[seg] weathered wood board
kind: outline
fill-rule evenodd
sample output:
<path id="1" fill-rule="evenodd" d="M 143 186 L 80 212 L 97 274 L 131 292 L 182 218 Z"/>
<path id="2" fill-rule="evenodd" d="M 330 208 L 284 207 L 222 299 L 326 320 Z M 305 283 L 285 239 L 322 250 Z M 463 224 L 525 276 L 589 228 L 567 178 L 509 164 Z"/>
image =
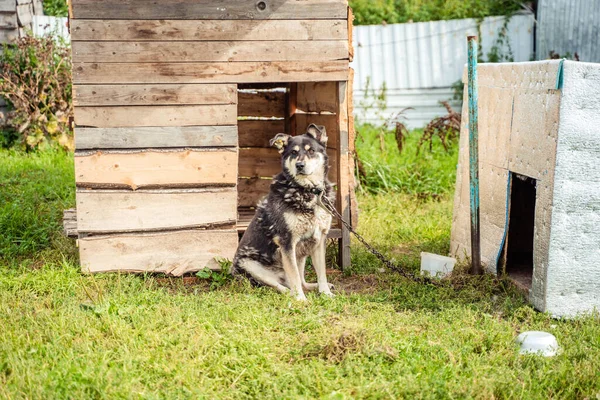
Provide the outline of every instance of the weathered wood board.
<path id="1" fill-rule="evenodd" d="M 202 147 L 235 147 L 238 143 L 237 126 L 191 126 L 187 127 L 141 127 L 119 128 L 89 128 L 75 127 L 75 145 L 77 150 L 96 149 L 122 149 L 155 148 Z"/>
<path id="2" fill-rule="evenodd" d="M 285 120 L 239 120 L 238 123 L 239 147 L 269 147 L 269 141 L 278 133 L 285 133 Z"/>
<path id="3" fill-rule="evenodd" d="M 232 41 L 295 41 L 318 40 L 348 40 L 347 21 L 332 20 L 201 20 L 85 20 L 71 19 L 71 33 L 73 41 Z"/>
<path id="4" fill-rule="evenodd" d="M 237 121 L 237 105 L 187 105 L 185 106 L 126 106 L 104 107 L 75 107 L 75 122 L 77 126 L 96 127 L 106 128 L 111 127 L 137 127 L 214 125 L 235 125 Z"/>
<path id="5" fill-rule="evenodd" d="M 336 82 L 300 82 L 297 84 L 296 95 L 296 106 L 297 112 L 306 113 L 329 113 L 334 114 L 338 112 L 337 95 L 337 86 Z"/>
<path id="6" fill-rule="evenodd" d="M 77 186 L 85 188 L 118 188 L 122 187 L 134 189 L 144 187 L 203 187 L 212 185 L 233 186 L 237 183 L 237 170 L 238 160 L 237 151 L 233 149 L 222 149 L 209 151 L 191 150 L 167 151 L 150 150 L 130 152 L 99 152 L 75 153 L 75 174 Z"/>
<path id="7" fill-rule="evenodd" d="M 77 228 L 80 233 L 100 233 L 182 229 L 213 225 L 235 225 L 237 216 L 237 191 L 233 188 L 217 188 L 213 189 L 181 189 L 175 190 L 133 191 L 79 190 L 76 194 L 77 212 Z"/>
<path id="8" fill-rule="evenodd" d="M 213 0 L 163 0 L 158 7 L 155 2 L 144 0 L 75 0 L 72 6 L 74 19 L 186 19 L 190 20 L 199 19 L 224 19 L 228 20 L 241 19 L 343 19 L 347 19 L 347 9 L 348 5 L 346 0 L 267 0 L 255 2 L 253 1 L 223 0 L 215 4 Z"/>
<path id="9" fill-rule="evenodd" d="M 13 12 L 0 14 L 0 29 L 5 30 L 13 30 L 18 28 L 17 17 L 17 16 L 13 9 Z"/>
<path id="10" fill-rule="evenodd" d="M 304 61 L 290 62 L 228 62 L 149 63 L 73 63 L 73 80 L 75 84 L 132 84 L 171 83 L 234 83 L 279 82 L 330 81 L 345 81 L 348 76 L 348 60 L 321 62 Z"/>
<path id="11" fill-rule="evenodd" d="M 249 92 L 240 92 L 238 95 L 238 117 L 248 117 L 283 118 L 285 114 L 285 92 L 281 91 L 260 91 L 255 93 Z"/>
<path id="12" fill-rule="evenodd" d="M 163 273 L 178 276 L 188 273 L 198 271 L 206 267 L 217 270 L 221 268 L 215 258 L 216 256 L 232 260 L 238 244 L 238 234 L 236 229 L 230 230 L 189 230 L 169 232 L 138 234 L 124 234 L 105 236 L 92 236 L 78 239 L 82 270 L 87 273 L 110 272 L 124 271 L 129 272 L 142 272 Z"/>
<path id="13" fill-rule="evenodd" d="M 153 85 L 78 85 L 73 88 L 73 103 L 75 107 L 102 106 L 170 105 L 202 105 L 237 104 L 237 85 L 229 84 L 155 84 Z"/>
<path id="14" fill-rule="evenodd" d="M 273 179 L 260 179 L 256 178 L 244 179 L 242 178 L 238 180 L 238 207 L 255 207 L 261 198 L 268 194 L 272 180 Z"/>
<path id="15" fill-rule="evenodd" d="M 348 44 L 346 40 L 332 41 L 227 41 L 145 42 L 141 41 L 131 42 L 116 41 L 104 42 L 98 42 L 76 41 L 72 43 L 74 62 L 103 63 L 109 62 L 130 63 L 161 62 L 246 62 L 283 61 L 287 62 L 298 61 L 327 61 L 349 59 Z"/>
<path id="16" fill-rule="evenodd" d="M 337 160 L 339 173 L 337 179 L 339 189 L 337 193 L 338 198 L 337 207 L 344 220 L 351 221 L 351 215 L 350 208 L 351 204 L 350 195 L 350 176 L 348 144 L 349 122 L 349 99 L 353 94 L 348 91 L 349 87 L 347 82 L 339 82 L 337 99 L 338 103 L 338 110 L 337 114 L 338 120 L 338 132 L 340 140 L 338 149 L 339 155 Z M 351 262 L 350 245 L 350 231 L 342 226 L 342 236 L 339 245 L 339 252 L 342 266 L 349 266 Z"/>

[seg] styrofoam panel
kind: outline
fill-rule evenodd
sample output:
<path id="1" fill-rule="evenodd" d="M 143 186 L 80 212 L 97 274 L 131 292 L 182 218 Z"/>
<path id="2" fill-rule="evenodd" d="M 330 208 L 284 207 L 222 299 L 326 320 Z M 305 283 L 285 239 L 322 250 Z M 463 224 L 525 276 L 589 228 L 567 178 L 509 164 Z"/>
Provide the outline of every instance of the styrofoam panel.
<path id="1" fill-rule="evenodd" d="M 548 269 L 547 276 L 546 310 L 555 316 L 572 316 L 600 308 L 600 228 L 600 212 L 597 199 L 600 199 L 600 141 L 581 139 L 585 137 L 597 137 L 600 124 L 600 95 L 600 65 L 565 61 L 563 93 L 560 109 L 560 122 L 557 149 L 557 161 L 553 201 L 554 206 L 552 218 Z M 577 148 L 583 141 L 587 144 L 585 150 Z"/>

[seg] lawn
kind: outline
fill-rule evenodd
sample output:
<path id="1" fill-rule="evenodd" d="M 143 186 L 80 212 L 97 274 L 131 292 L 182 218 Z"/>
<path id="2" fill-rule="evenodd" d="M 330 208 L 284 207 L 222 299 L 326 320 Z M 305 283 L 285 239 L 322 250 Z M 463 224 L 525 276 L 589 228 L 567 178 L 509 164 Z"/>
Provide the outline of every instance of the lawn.
<path id="1" fill-rule="evenodd" d="M 172 278 L 161 276 L 113 274 L 83 275 L 79 271 L 75 242 L 61 235 L 62 209 L 74 206 L 73 156 L 58 150 L 28 154 L 0 149 L 0 398 L 236 398 L 529 398 L 600 398 L 600 326 L 598 313 L 574 320 L 557 320 L 533 310 L 507 281 L 489 276 L 474 278 L 459 272 L 442 289 L 415 284 L 382 269 L 382 264 L 354 243 L 352 268 L 343 272 L 330 271 L 338 295 L 332 299 L 309 295 L 309 303 L 299 304 L 268 289 L 255 289 L 243 283 L 229 281 L 220 286 L 196 277 Z M 407 268 L 418 268 L 420 251 L 448 252 L 456 149 L 447 154 L 436 142 L 432 154 L 422 150 L 419 157 L 415 156 L 419 132 L 411 134 L 401 155 L 390 134 L 384 135 L 383 151 L 377 129 L 362 129 L 357 144 L 368 177 L 359 193 L 361 233 Z M 513 341 L 518 332 L 535 329 L 550 331 L 557 336 L 563 353 L 551 359 L 518 355 Z"/>

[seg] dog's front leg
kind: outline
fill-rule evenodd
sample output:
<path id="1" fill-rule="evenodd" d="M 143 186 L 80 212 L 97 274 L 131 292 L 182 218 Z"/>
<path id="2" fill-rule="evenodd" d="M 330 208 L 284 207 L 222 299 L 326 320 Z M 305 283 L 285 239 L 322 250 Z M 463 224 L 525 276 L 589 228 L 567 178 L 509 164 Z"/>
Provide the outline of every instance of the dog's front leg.
<path id="1" fill-rule="evenodd" d="M 291 290 L 291 294 L 295 297 L 296 300 L 303 301 L 307 300 L 302 288 L 302 282 L 299 271 L 296 259 L 295 245 L 290 251 L 282 250 L 282 260 L 283 268 L 286 274 L 287 282 Z"/>
<path id="2" fill-rule="evenodd" d="M 330 289 L 330 286 L 327 281 L 326 274 L 326 263 L 325 259 L 326 253 L 326 236 L 325 234 L 319 243 L 315 248 L 311 256 L 312 261 L 317 277 L 318 289 L 320 293 L 333 297 L 334 296 Z"/>

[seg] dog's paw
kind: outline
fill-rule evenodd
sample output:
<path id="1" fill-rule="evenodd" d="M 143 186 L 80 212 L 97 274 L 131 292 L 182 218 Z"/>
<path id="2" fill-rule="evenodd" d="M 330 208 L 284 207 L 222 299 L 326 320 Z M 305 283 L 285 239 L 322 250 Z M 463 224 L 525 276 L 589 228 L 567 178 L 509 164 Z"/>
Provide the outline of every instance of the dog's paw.
<path id="1" fill-rule="evenodd" d="M 304 293 L 298 293 L 293 296 L 296 301 L 305 302 L 307 301 L 307 298 Z"/>
<path id="2" fill-rule="evenodd" d="M 336 296 L 331 292 L 332 291 L 328 288 L 327 290 L 320 291 L 320 294 L 331 298 Z M 330 287 L 333 287 L 333 285 L 330 285 Z"/>

